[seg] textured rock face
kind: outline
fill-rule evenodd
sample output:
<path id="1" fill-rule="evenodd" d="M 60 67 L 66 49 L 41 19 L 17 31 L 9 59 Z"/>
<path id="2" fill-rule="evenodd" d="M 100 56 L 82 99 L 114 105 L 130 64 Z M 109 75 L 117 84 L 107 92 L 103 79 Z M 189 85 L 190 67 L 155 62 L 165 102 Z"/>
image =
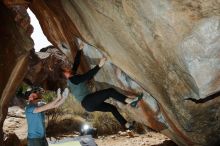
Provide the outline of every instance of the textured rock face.
<path id="1" fill-rule="evenodd" d="M 66 86 L 66 80 L 64 76 L 63 75 L 62 70 L 66 67 L 71 67 L 72 65 L 70 61 L 68 61 L 67 57 L 58 49 L 53 46 L 48 46 L 44 48 L 43 48 L 38 52 L 33 51 L 35 50 L 31 50 L 29 57 L 28 71 L 27 72 L 24 78 L 24 82 L 28 84 L 29 85 L 41 86 L 42 87 L 46 90 L 50 90 L 55 91 L 59 88 L 65 88 Z M 86 65 L 86 60 L 85 62 L 82 55 L 81 67 L 79 67 L 79 73 L 83 70 L 87 69 L 88 71 L 88 66 L 84 66 Z"/>
<path id="2" fill-rule="evenodd" d="M 53 2 L 33 1 L 32 9 L 37 15 L 47 35 L 52 42 L 59 42 L 57 45 L 61 46 L 61 41 L 71 47 L 72 39 L 76 36 L 81 37 L 87 42 L 97 47 L 117 66 L 132 78 L 151 95 L 152 99 L 145 98 L 146 103 L 141 104 L 145 114 L 145 123 L 151 127 L 163 133 L 168 136 L 180 145 L 217 145 L 219 143 L 219 104 L 220 100 L 218 95 L 219 91 L 219 66 L 220 62 L 219 58 L 220 20 L 219 15 L 220 5 L 218 0 L 202 1 L 158 0 L 133 1 L 133 0 L 122 1 L 118 0 L 111 1 L 85 0 L 80 1 L 74 0 L 58 1 Z M 49 19 L 43 19 L 44 16 Z M 161 122 L 161 126 L 157 125 Z"/>
<path id="3" fill-rule="evenodd" d="M 31 31 L 26 31 L 28 27 L 22 27 L 21 23 L 17 22 L 16 23 L 16 19 L 17 13 L 12 10 L 7 8 L 0 1 L 0 34 L 1 32 L 0 39 L 0 98 L 1 96 L 0 105 L 0 145 L 4 146 L 3 141 L 3 136 L 2 129 L 4 120 L 7 114 L 7 111 L 10 99 L 12 98 L 15 92 L 17 87 L 22 81 L 26 71 L 28 63 L 28 59 L 29 51 L 33 46 L 33 42 L 30 38 L 29 33 L 27 33 Z M 25 9 L 25 7 L 21 6 L 20 9 Z M 28 14 L 25 16 L 29 18 Z M 16 139 L 16 137 L 13 138 Z"/>
<path id="4" fill-rule="evenodd" d="M 68 61 L 64 55 L 61 51 L 57 49 L 52 46 L 49 46 L 47 47 L 40 50 L 42 51 L 38 52 L 32 52 L 31 57 L 32 55 L 32 58 L 29 63 L 30 64 L 29 67 L 28 71 L 24 79 L 25 82 L 30 85 L 37 85 L 43 87 L 43 88 L 48 90 L 52 90 L 56 91 L 58 88 L 67 86 L 66 85 L 66 81 L 64 77 L 62 76 L 61 69 L 66 66 L 70 66 L 71 65 Z"/>
<path id="5" fill-rule="evenodd" d="M 129 86 L 135 89 L 143 88 L 145 92 L 144 102 L 141 102 L 141 107 L 136 110 L 127 109 L 131 115 L 136 115 L 136 119 L 156 130 L 161 132 L 169 137 L 179 145 L 218 145 L 220 142 L 220 124 L 219 122 L 220 110 L 219 106 L 220 102 L 219 94 L 220 88 L 219 72 L 220 68 L 220 0 L 211 0 L 207 1 L 201 0 L 115 0 L 108 1 L 90 0 L 49 0 L 45 1 L 41 0 L 33 0 L 29 5 L 39 20 L 44 32 L 50 41 L 67 55 L 71 61 L 76 51 L 76 46 L 74 42 L 77 37 L 98 48 L 113 64 L 121 69 L 135 81 L 138 85 L 134 85 L 130 79 L 121 78 L 125 86 Z M 117 78 L 113 75 L 108 78 L 103 75 L 97 79 L 110 83 L 116 82 Z M 97 54 L 97 50 L 90 48 L 87 50 L 93 59 Z M 105 73 L 112 73 L 112 65 Z"/>

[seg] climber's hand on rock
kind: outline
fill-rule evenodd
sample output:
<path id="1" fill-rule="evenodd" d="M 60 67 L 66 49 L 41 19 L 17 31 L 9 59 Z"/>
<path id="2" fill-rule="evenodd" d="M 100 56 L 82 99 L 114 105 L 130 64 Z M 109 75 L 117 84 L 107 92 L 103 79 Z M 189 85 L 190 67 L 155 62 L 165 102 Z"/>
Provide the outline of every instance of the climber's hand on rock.
<path id="1" fill-rule="evenodd" d="M 83 41 L 82 40 L 79 46 L 79 50 L 82 50 L 83 49 L 85 45 Z"/>
<path id="2" fill-rule="evenodd" d="M 101 58 L 99 63 L 99 67 L 102 67 L 105 63 L 107 60 L 107 59 L 108 58 L 104 57 L 102 58 Z"/>

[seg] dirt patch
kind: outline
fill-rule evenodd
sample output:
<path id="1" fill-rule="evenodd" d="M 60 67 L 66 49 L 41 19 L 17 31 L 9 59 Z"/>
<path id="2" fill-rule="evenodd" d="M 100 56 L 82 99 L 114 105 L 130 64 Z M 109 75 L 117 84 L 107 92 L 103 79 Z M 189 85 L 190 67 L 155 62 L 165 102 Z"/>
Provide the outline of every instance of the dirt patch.
<path id="1" fill-rule="evenodd" d="M 149 132 L 146 134 L 141 134 L 143 135 L 138 134 L 134 134 L 136 135 L 132 138 L 125 136 L 113 135 L 105 137 L 99 137 L 99 138 L 95 140 L 98 146 L 178 146 L 170 140 L 170 139 L 163 135 L 159 133 L 153 132 Z"/>

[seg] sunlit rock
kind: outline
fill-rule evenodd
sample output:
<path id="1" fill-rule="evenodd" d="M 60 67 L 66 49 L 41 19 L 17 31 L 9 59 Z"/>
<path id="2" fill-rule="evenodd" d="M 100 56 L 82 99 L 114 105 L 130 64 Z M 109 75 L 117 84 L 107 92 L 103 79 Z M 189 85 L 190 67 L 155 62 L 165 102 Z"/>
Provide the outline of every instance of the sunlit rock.
<path id="1" fill-rule="evenodd" d="M 201 0 L 144 0 L 140 1 L 130 0 L 115 0 L 111 1 L 87 0 L 56 0 L 50 1 L 38 0 L 34 0 L 23 5 L 29 6 L 39 20 L 45 34 L 53 45 L 61 50 L 68 58 L 72 62 L 77 49 L 75 44 L 76 38 L 80 38 L 92 46 L 86 51 L 91 59 L 103 55 L 107 56 L 111 64 L 96 80 L 120 87 L 127 86 L 138 91 L 139 87 L 145 91 L 144 101 L 140 103 L 140 108 L 133 110 L 119 105 L 131 115 L 136 115 L 135 119 L 166 135 L 179 145 L 218 145 L 220 142 L 220 125 L 219 121 L 220 111 L 219 107 L 220 101 L 219 95 L 220 87 L 219 75 L 220 67 L 220 62 L 219 58 L 220 50 L 220 4 L 219 0 L 211 0 L 207 1 Z M 113 67 L 119 67 L 124 73 L 128 80 L 118 78 L 113 72 L 117 70 Z M 119 85 L 115 80 L 122 80 L 123 84 Z M 4 87 L 11 80 L 4 80 Z M 130 86 L 131 78 L 136 84 Z M 84 65 L 84 70 L 88 69 L 88 64 Z M 6 73 L 12 73 L 13 70 L 8 69 Z M 20 74 L 15 71 L 16 78 Z M 7 52 L 1 52 L 1 55 L 9 53 Z M 0 97 L 5 100 L 5 95 Z M 13 1 L 8 4 L 12 6 Z M 14 1 L 15 5 L 19 1 Z M 4 67 L 7 62 L 3 62 Z M 8 79 L 8 75 L 3 79 Z M 3 94 L 2 88 L 0 93 Z M 97 47 L 96 51 L 93 47 Z"/>

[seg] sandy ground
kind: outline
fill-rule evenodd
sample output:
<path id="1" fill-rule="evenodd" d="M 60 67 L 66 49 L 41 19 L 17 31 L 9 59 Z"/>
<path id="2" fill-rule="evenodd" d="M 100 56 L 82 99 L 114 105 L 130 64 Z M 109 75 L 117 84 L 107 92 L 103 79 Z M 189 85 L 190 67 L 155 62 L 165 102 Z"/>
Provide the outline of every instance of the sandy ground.
<path id="1" fill-rule="evenodd" d="M 148 133 L 143 135 L 135 134 L 136 135 L 132 138 L 128 138 L 130 137 L 124 136 L 114 135 L 101 138 L 99 138 L 95 140 L 98 146 L 175 146 L 175 144 L 169 139 L 163 135 L 159 133 L 152 132 L 148 132 Z"/>

